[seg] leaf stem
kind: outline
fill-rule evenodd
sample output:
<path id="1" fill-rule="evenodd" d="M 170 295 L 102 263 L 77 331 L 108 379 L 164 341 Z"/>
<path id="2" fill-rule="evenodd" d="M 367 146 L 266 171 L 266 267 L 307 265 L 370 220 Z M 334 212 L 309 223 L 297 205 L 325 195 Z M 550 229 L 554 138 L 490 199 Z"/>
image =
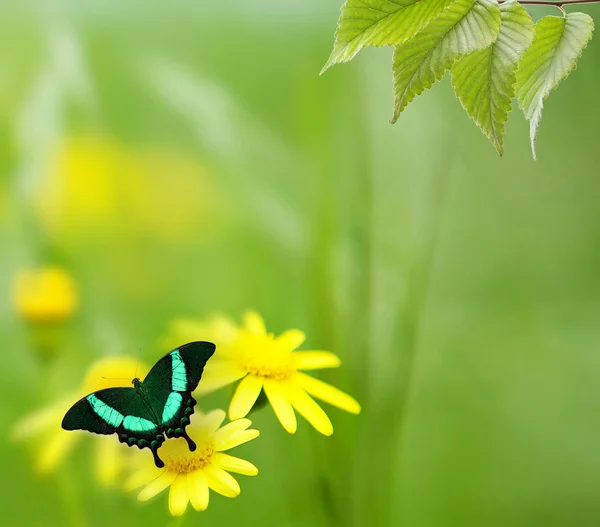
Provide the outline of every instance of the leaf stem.
<path id="1" fill-rule="evenodd" d="M 528 5 L 549 6 L 562 8 L 562 6 L 580 4 L 589 4 L 600 3 L 600 0 L 574 0 L 556 1 L 552 1 L 548 2 L 539 0 L 524 0 L 518 2 L 523 5 Z M 502 4 L 509 0 L 499 0 L 498 4 Z"/>

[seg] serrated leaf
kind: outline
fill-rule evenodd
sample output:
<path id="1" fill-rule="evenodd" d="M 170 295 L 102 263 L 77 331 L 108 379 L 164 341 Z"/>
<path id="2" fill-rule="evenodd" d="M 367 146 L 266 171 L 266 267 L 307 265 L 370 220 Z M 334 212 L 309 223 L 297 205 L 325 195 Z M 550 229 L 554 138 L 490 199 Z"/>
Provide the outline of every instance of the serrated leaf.
<path id="1" fill-rule="evenodd" d="M 458 0 L 443 11 L 440 15 L 410 40 L 395 49 L 393 66 L 394 82 L 394 114 L 392 122 L 396 121 L 403 110 L 414 98 L 442 78 L 446 70 L 450 69 L 456 60 L 467 54 L 489 46 L 497 37 L 500 24 L 500 11 L 496 0 Z"/>
<path id="2" fill-rule="evenodd" d="M 521 60 L 517 73 L 517 94 L 519 105 L 530 122 L 530 133 L 532 152 L 535 160 L 535 140 L 542 114 L 544 100 L 549 94 L 576 66 L 576 61 L 591 38 L 594 27 L 592 18 L 585 13 L 568 13 L 565 17 L 547 16 L 539 20 L 535 26 L 535 37 L 531 46 Z"/>
<path id="3" fill-rule="evenodd" d="M 452 82 L 455 92 L 467 114 L 471 117 L 493 144 L 501 156 L 503 152 L 503 144 L 504 126 L 511 108 L 511 101 L 515 94 L 516 70 L 520 59 L 531 44 L 534 37 L 534 26 L 531 17 L 524 7 L 514 0 L 511 0 L 500 5 L 501 21 L 498 37 L 492 45 L 468 55 L 458 61 L 452 68 Z"/>
<path id="4" fill-rule="evenodd" d="M 321 73 L 337 63 L 350 61 L 363 47 L 372 46 L 400 45 L 414 36 L 449 5 L 456 0 L 347 0 L 342 8 L 336 32 L 334 48 L 328 60 Z"/>

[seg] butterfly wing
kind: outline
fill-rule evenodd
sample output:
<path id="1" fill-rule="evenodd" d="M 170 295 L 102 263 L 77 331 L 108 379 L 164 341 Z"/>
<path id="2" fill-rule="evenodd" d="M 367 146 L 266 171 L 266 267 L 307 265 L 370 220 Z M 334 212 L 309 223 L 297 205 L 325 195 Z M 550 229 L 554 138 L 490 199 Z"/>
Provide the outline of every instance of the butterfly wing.
<path id="1" fill-rule="evenodd" d="M 143 381 L 144 390 L 160 423 L 161 428 L 168 437 L 184 437 L 188 442 L 190 450 L 195 450 L 195 445 L 184 431 L 190 420 L 190 415 L 194 413 L 195 400 L 191 394 L 200 380 L 206 363 L 215 351 L 215 344 L 208 342 L 197 341 L 183 345 L 162 357 L 154 366 Z"/>
<path id="2" fill-rule="evenodd" d="M 156 415 L 148 404 L 134 388 L 117 387 L 100 390 L 81 399 L 71 407 L 64 417 L 62 423 L 62 428 L 66 430 L 74 430 L 79 429 L 98 434 L 110 435 L 117 432 L 120 442 L 125 443 L 129 446 L 136 446 L 141 449 L 150 448 L 153 454 L 156 465 L 160 467 L 165 466 L 158 457 L 156 452 L 165 439 L 161 431 Z"/>

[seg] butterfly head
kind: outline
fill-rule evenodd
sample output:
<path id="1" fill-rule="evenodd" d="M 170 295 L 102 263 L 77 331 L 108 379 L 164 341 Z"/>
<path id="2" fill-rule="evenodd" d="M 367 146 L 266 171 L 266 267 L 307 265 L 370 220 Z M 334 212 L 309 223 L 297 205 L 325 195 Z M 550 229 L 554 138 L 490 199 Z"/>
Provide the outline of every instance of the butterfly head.
<path id="1" fill-rule="evenodd" d="M 132 382 L 133 385 L 136 390 L 140 388 L 142 384 L 142 381 L 138 378 L 137 377 L 133 379 Z"/>

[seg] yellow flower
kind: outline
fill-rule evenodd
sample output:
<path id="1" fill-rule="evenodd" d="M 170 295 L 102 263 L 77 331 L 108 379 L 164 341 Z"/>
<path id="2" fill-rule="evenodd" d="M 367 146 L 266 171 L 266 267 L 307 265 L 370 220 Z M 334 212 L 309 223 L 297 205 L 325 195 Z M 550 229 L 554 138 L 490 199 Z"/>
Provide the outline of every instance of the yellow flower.
<path id="1" fill-rule="evenodd" d="M 42 223 L 57 244 L 86 243 L 98 244 L 99 239 L 115 242 L 129 243 L 140 239 L 144 241 L 147 232 L 151 231 L 156 238 L 185 242 L 190 234 L 205 236 L 221 218 L 222 207 L 207 169 L 195 157 L 184 151 L 158 145 L 141 150 L 119 142 L 109 136 L 91 135 L 71 138 L 61 143 L 53 154 L 44 176 L 35 190 L 33 205 Z M 125 213 L 127 221 L 122 221 Z"/>
<path id="2" fill-rule="evenodd" d="M 24 270 L 18 273 L 15 279 L 13 290 L 13 304 L 18 315 L 30 322 L 57 322 L 70 318 L 76 310 L 78 302 L 76 285 L 70 275 L 62 269 L 53 267 L 48 267 L 35 270 Z"/>
<path id="3" fill-rule="evenodd" d="M 190 452 L 186 441 L 182 438 L 170 439 L 161 446 L 160 454 L 165 463 L 165 468 L 158 469 L 145 458 L 138 458 L 145 463 L 125 482 L 125 490 L 130 491 L 144 486 L 138 495 L 138 501 L 146 501 L 169 487 L 169 511 L 174 516 L 183 515 L 190 501 L 195 510 L 202 511 L 207 508 L 209 501 L 209 488 L 224 496 L 232 498 L 239 495 L 240 487 L 236 479 L 231 476 L 229 472 L 251 476 L 258 474 L 258 470 L 251 462 L 223 453 L 225 451 L 256 438 L 259 434 L 259 430 L 247 429 L 252 423 L 247 419 L 242 419 L 231 422 L 220 428 L 226 414 L 223 410 L 214 410 L 206 414 L 197 414 L 186 430 L 197 445 L 195 452 Z"/>
<path id="4" fill-rule="evenodd" d="M 56 241 L 70 240 L 74 234 L 78 240 L 85 239 L 96 241 L 98 235 L 108 230 L 112 233 L 118 230 L 120 226 L 127 227 L 120 219 L 123 211 L 127 209 L 122 190 L 122 182 L 132 175 L 138 173 L 139 168 L 126 151 L 117 143 L 101 136 L 86 136 L 70 139 L 59 144 L 50 161 L 47 171 L 36 189 L 34 204 L 42 222 Z"/>
<path id="5" fill-rule="evenodd" d="M 126 379 L 133 378 L 137 365 L 137 372 L 142 378 L 148 372 L 147 367 L 131 357 L 122 356 L 100 359 L 91 365 L 81 386 L 70 394 L 50 405 L 27 416 L 17 423 L 12 432 L 15 440 L 34 440 L 38 449 L 35 456 L 35 469 L 41 473 L 50 473 L 60 464 L 68 453 L 85 433 L 77 433 L 66 431 L 61 428 L 62 420 L 69 407 L 82 397 L 94 391 L 106 388 L 132 385 Z M 124 463 L 127 447 L 119 443 L 115 437 L 94 435 L 96 450 L 94 468 L 98 481 L 104 485 L 113 484 Z"/>
<path id="6" fill-rule="evenodd" d="M 225 223 L 226 217 L 227 202 L 221 199 L 209 172 L 198 159 L 178 149 L 156 146 L 136 154 L 141 169 L 124 182 L 128 198 L 128 215 L 142 233 L 152 232 L 155 237 L 166 240 L 188 242 L 190 235 L 197 241 L 202 241 L 208 238 Z M 170 174 L 167 179 L 164 174 Z"/>
<path id="7" fill-rule="evenodd" d="M 263 389 L 280 423 L 290 433 L 295 433 L 297 426 L 295 411 L 299 413 L 320 432 L 327 436 L 333 434 L 333 427 L 328 416 L 311 396 L 355 414 L 360 413 L 360 406 L 354 398 L 326 383 L 300 371 L 338 367 L 341 361 L 334 353 L 319 350 L 295 351 L 305 340 L 305 334 L 298 330 L 288 330 L 277 337 L 266 331 L 262 318 L 255 311 L 245 314 L 244 326 L 240 328 L 224 317 L 215 317 L 207 324 L 200 324 L 187 320 L 179 320 L 172 326 L 175 333 L 190 340 L 214 338 L 217 349 L 212 359 L 208 362 L 197 390 L 200 394 L 209 393 L 234 382 L 240 381 L 229 407 L 229 419 L 238 419 L 247 415 Z"/>

